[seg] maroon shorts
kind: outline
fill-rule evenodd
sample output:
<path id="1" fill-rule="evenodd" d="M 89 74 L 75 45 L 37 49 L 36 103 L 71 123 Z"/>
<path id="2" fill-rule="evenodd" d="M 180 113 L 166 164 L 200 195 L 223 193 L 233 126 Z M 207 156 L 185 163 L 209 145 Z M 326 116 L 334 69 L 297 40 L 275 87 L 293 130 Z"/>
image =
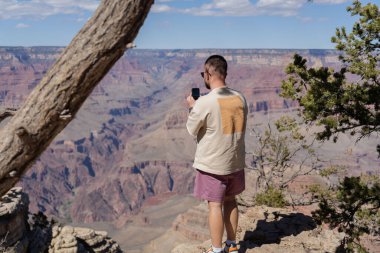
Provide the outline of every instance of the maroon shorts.
<path id="1" fill-rule="evenodd" d="M 216 175 L 198 170 L 197 169 L 194 188 L 194 196 L 198 198 L 203 199 L 214 202 L 223 202 L 226 196 L 234 196 L 239 194 L 244 191 L 245 187 L 245 174 L 243 169 L 239 171 L 228 175 Z"/>

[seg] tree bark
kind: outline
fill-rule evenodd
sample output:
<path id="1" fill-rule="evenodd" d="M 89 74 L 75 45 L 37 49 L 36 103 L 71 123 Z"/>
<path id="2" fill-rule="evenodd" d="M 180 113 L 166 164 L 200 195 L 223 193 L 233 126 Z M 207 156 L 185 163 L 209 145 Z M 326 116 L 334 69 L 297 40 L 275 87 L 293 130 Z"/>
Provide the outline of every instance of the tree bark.
<path id="1" fill-rule="evenodd" d="M 20 178 L 51 142 L 65 127 L 73 118 L 90 93 L 106 74 L 109 70 L 131 44 L 135 38 L 147 15 L 154 0 L 103 0 L 93 16 L 78 33 L 56 62 L 28 97 L 25 102 L 6 125 L 0 129 L 0 197 L 4 195 L 9 189 L 15 185 Z"/>

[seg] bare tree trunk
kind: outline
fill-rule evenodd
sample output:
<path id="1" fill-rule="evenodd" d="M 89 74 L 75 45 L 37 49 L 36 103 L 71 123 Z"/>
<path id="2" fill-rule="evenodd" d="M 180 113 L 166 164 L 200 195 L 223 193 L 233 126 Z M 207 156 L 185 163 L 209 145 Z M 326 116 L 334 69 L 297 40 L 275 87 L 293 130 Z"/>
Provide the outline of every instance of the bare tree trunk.
<path id="1" fill-rule="evenodd" d="M 122 56 L 129 44 L 133 42 L 149 11 L 154 0 L 103 0 L 93 16 L 78 33 L 53 66 L 29 96 L 23 105 L 12 118 L 0 131 L 0 196 L 4 195 L 20 178 L 31 165 L 48 146 L 57 134 L 61 132 L 72 119 L 93 89 L 101 80 L 118 59 Z"/>

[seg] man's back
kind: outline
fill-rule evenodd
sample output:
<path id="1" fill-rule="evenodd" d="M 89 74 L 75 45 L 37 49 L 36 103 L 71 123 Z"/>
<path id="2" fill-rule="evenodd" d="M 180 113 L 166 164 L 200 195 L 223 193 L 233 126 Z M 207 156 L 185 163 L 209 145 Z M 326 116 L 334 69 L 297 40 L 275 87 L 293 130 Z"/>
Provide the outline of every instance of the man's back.
<path id="1" fill-rule="evenodd" d="M 200 170 L 218 175 L 226 175 L 241 170 L 245 167 L 245 149 L 244 138 L 246 125 L 247 109 L 245 98 L 238 92 L 227 87 L 215 88 L 208 94 L 198 99 L 188 118 L 187 124 L 187 128 L 190 134 L 197 137 L 197 149 L 194 162 L 194 167 Z"/>
<path id="2" fill-rule="evenodd" d="M 245 146 L 244 141 L 247 113 L 247 104 L 244 97 L 238 92 L 226 87 L 226 81 L 228 65 L 224 57 L 219 55 L 211 55 L 205 62 L 201 74 L 206 88 L 212 90 L 209 94 L 196 100 L 190 95 L 186 98 L 190 112 L 186 126 L 190 134 L 197 137 L 197 148 L 193 167 L 197 168 L 194 185 L 194 196 L 208 201 L 209 213 L 209 227 L 212 246 L 204 253 L 219 253 L 223 252 L 238 253 L 236 237 L 238 222 L 238 207 L 235 196 L 243 192 L 245 188 Z M 226 246 L 222 247 L 224 227 L 227 233 Z"/>

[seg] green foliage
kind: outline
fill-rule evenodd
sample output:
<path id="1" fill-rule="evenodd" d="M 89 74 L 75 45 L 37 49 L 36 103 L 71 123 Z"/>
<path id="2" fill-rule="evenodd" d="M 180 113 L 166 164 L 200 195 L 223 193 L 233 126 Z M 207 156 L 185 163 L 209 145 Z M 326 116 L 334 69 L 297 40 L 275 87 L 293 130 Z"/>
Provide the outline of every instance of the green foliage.
<path id="1" fill-rule="evenodd" d="M 308 68 L 306 59 L 299 55 L 295 55 L 293 63 L 289 64 L 286 69 L 288 76 L 282 83 L 282 91 L 281 96 L 298 101 L 301 108 L 304 121 L 325 127 L 322 131 L 317 134 L 317 139 L 324 140 L 332 138 L 336 142 L 338 134 L 348 132 L 352 135 L 358 135 L 357 140 L 380 132 L 380 62 L 380 13 L 377 5 L 369 3 L 364 6 L 357 0 L 347 10 L 354 16 L 360 16 L 349 34 L 344 27 L 338 28 L 331 42 L 336 43 L 336 49 L 341 51 L 340 60 L 344 66 L 337 70 L 325 67 L 315 68 Z M 360 236 L 367 234 L 380 235 L 380 180 L 375 177 L 367 176 L 363 177 L 345 177 L 335 191 L 322 189 L 316 186 L 312 186 L 308 189 L 320 200 L 319 209 L 312 213 L 317 223 L 328 223 L 331 228 L 338 228 L 345 236 L 336 252 L 366 252 L 365 248 L 360 244 Z M 320 172 L 324 176 L 328 176 L 337 171 L 333 168 L 328 168 Z M 380 144 L 377 148 L 380 158 Z"/>
<path id="2" fill-rule="evenodd" d="M 313 198 L 320 199 L 322 198 L 330 200 L 333 198 L 333 192 L 329 189 L 324 188 L 317 184 L 313 184 L 309 186 L 308 185 L 308 189 L 310 193 L 312 193 Z"/>
<path id="3" fill-rule="evenodd" d="M 300 123 L 295 120 L 295 119 L 288 116 L 282 116 L 280 119 L 275 122 L 275 125 L 279 133 L 286 133 L 286 132 L 290 133 L 290 136 L 289 137 L 285 137 L 285 139 L 291 139 L 295 141 L 300 141 L 304 140 L 305 136 L 300 132 Z"/>
<path id="4" fill-rule="evenodd" d="M 380 13 L 377 5 L 370 3 L 363 7 L 359 1 L 354 1 L 352 6 L 348 7 L 347 9 L 351 14 L 352 16 L 359 15 L 360 17 L 359 21 L 355 23 L 350 34 L 347 34 L 346 30 L 343 26 L 341 29 L 336 29 L 336 36 L 332 37 L 332 42 L 337 44 L 336 47 L 339 50 L 345 53 L 339 57 L 345 63 L 347 63 L 349 72 L 359 75 L 363 78 L 363 86 L 370 88 L 375 84 L 379 85 L 378 81 L 379 73 L 378 63 L 379 57 L 380 20 Z M 372 96 L 368 98 L 371 100 L 375 97 Z"/>
<path id="5" fill-rule="evenodd" d="M 342 247 L 348 252 L 354 252 L 355 249 L 361 252 L 366 252 L 360 243 L 360 236 L 364 234 L 369 234 L 380 235 L 380 185 L 378 177 L 367 177 L 363 178 L 357 177 L 345 177 L 338 187 L 334 195 L 327 195 L 321 194 L 317 196 L 320 200 L 319 209 L 312 213 L 313 217 L 318 224 L 324 222 L 329 224 L 330 228 L 337 228 L 339 232 L 344 232 L 346 235 L 342 243 Z"/>
<path id="6" fill-rule="evenodd" d="M 344 27 L 336 29 L 336 36 L 332 37 L 332 42 L 336 43 L 336 48 L 342 52 L 340 59 L 344 65 L 338 72 L 333 69 L 324 67 L 316 68 L 308 68 L 306 59 L 299 55 L 295 55 L 293 63 L 289 64 L 286 69 L 288 78 L 282 82 L 282 91 L 281 96 L 298 101 L 302 109 L 304 119 L 308 122 L 315 122 L 320 125 L 324 126 L 324 130 L 317 135 L 318 139 L 324 140 L 333 136 L 335 141 L 338 133 L 343 133 L 349 131 L 352 135 L 359 134 L 358 139 L 380 131 L 380 80 L 379 76 L 380 72 L 379 66 L 380 54 L 380 14 L 378 6 L 370 3 L 363 7 L 359 1 L 354 1 L 352 6 L 346 8 L 353 15 L 359 15 L 359 20 L 354 25 L 352 31 L 349 35 Z M 347 73 L 351 76 L 352 83 L 347 81 Z"/>
<path id="7" fill-rule="evenodd" d="M 258 178 L 256 184 L 257 188 L 266 191 L 270 185 L 279 189 L 285 189 L 297 176 L 306 175 L 315 170 L 319 161 L 314 149 L 314 140 L 305 138 L 306 131 L 302 124 L 295 119 L 288 116 L 283 116 L 274 123 L 275 129 L 269 124 L 264 130 L 256 126 L 252 131 L 251 136 L 255 137 L 255 148 L 253 154 L 253 158 L 252 169 L 258 173 Z"/>
<path id="8" fill-rule="evenodd" d="M 340 171 L 344 169 L 344 167 L 342 166 L 336 165 L 332 165 L 334 166 L 327 167 L 321 170 L 320 171 L 320 175 L 323 177 L 329 177 L 331 175 L 335 175 Z"/>
<path id="9" fill-rule="evenodd" d="M 276 189 L 270 186 L 267 191 L 260 193 L 257 194 L 255 200 L 256 200 L 256 204 L 261 205 L 265 205 L 271 207 L 283 207 L 287 204 L 285 200 L 284 195 L 282 191 L 278 189 Z"/>

